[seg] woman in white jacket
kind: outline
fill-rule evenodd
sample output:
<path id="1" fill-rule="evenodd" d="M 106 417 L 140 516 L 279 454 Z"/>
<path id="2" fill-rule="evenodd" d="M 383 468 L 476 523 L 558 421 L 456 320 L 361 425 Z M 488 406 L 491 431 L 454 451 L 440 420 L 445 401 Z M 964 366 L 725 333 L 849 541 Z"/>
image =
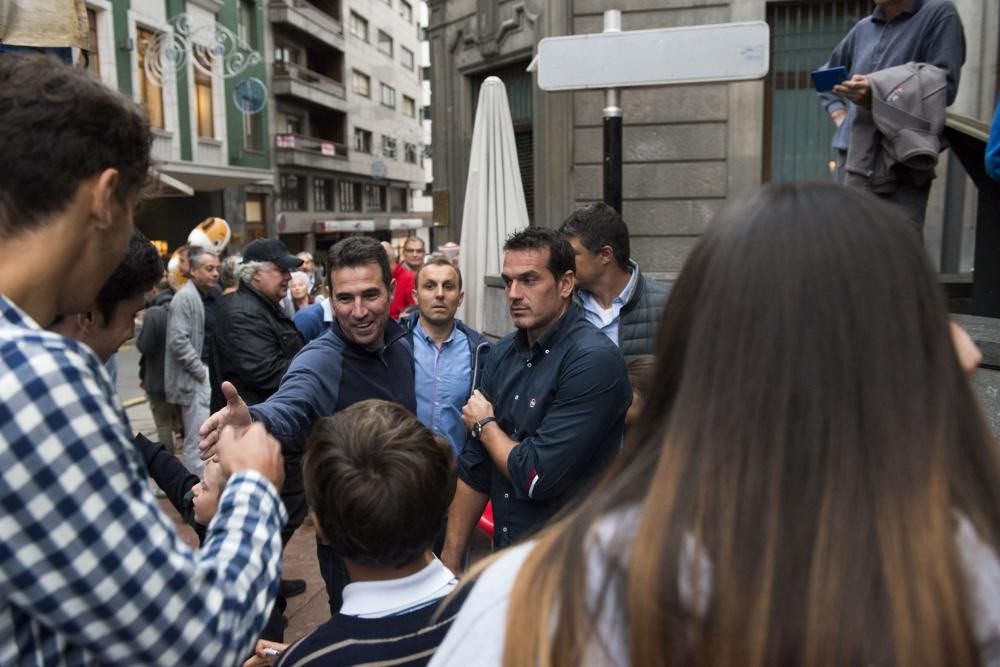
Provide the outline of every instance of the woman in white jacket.
<path id="1" fill-rule="evenodd" d="M 942 293 L 923 249 L 899 213 L 865 194 L 828 185 L 775 186 L 723 213 L 693 251 L 673 291 L 660 329 L 655 380 L 636 428 L 632 449 L 577 508 L 530 543 L 503 553 L 483 571 L 432 665 L 706 665 L 735 667 L 773 665 L 996 665 L 1000 623 L 1000 458 L 954 350 Z"/>

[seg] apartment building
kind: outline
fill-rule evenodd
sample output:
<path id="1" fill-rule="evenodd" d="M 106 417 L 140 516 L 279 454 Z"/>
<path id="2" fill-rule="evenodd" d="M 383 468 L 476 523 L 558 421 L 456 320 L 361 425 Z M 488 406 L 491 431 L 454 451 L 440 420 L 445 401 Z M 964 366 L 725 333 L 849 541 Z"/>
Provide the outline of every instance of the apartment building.
<path id="1" fill-rule="evenodd" d="M 257 81 L 266 92 L 267 79 L 263 49 L 266 26 L 263 9 L 253 0 L 86 0 L 91 46 L 86 65 L 109 86 L 115 87 L 147 108 L 154 135 L 153 154 L 161 177 L 152 197 L 137 214 L 137 225 L 152 239 L 162 241 L 170 248 L 182 244 L 195 224 L 210 216 L 224 216 L 232 227 L 235 247 L 267 234 L 269 218 L 273 227 L 273 194 L 267 105 L 250 114 L 235 103 L 239 89 Z"/>
<path id="2" fill-rule="evenodd" d="M 416 233 L 426 238 L 431 214 L 414 210 L 413 197 L 424 189 L 425 176 L 422 164 L 421 79 L 416 2 L 409 0 L 268 0 L 267 9 L 271 44 L 267 55 L 271 76 L 272 145 L 274 149 L 277 232 L 291 249 L 323 250 L 345 235 L 364 231 L 388 240 Z"/>

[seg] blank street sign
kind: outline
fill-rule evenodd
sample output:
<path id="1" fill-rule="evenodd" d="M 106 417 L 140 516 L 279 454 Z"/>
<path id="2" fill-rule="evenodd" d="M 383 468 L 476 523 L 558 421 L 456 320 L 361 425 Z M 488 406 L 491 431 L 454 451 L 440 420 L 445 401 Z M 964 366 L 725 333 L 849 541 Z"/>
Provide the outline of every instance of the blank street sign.
<path id="1" fill-rule="evenodd" d="M 769 29 L 767 23 L 760 21 L 675 28 L 602 33 L 546 38 L 539 43 L 537 56 L 538 84 L 542 90 L 561 90 L 639 86 L 760 79 L 767 74 L 769 63 Z"/>

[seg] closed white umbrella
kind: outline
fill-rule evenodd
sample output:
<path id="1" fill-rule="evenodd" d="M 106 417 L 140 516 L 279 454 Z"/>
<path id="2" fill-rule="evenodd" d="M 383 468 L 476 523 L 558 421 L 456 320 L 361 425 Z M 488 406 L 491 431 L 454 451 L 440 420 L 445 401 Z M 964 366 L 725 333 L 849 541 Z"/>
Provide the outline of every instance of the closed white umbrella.
<path id="1" fill-rule="evenodd" d="M 505 86 L 498 77 L 489 77 L 482 83 L 474 126 L 462 220 L 460 266 L 463 275 L 465 296 L 462 318 L 474 328 L 482 329 L 484 322 L 485 289 L 483 276 L 500 274 L 502 263 L 502 245 L 509 235 L 528 226 L 529 222 L 519 167 L 512 123 Z"/>

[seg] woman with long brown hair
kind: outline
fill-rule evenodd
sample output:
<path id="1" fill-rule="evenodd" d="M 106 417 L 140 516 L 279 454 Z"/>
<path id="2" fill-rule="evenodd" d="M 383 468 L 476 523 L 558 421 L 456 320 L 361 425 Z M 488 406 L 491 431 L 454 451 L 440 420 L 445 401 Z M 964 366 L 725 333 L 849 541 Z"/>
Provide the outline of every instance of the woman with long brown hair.
<path id="1" fill-rule="evenodd" d="M 432 665 L 720 665 L 1000 665 L 1000 458 L 953 348 L 943 296 L 918 238 L 895 210 L 860 192 L 817 184 L 774 186 L 720 215 L 689 258 L 668 302 L 657 347 L 655 380 L 634 433 L 634 454 L 621 458 L 595 491 L 534 541 L 501 554 L 481 575 Z"/>

